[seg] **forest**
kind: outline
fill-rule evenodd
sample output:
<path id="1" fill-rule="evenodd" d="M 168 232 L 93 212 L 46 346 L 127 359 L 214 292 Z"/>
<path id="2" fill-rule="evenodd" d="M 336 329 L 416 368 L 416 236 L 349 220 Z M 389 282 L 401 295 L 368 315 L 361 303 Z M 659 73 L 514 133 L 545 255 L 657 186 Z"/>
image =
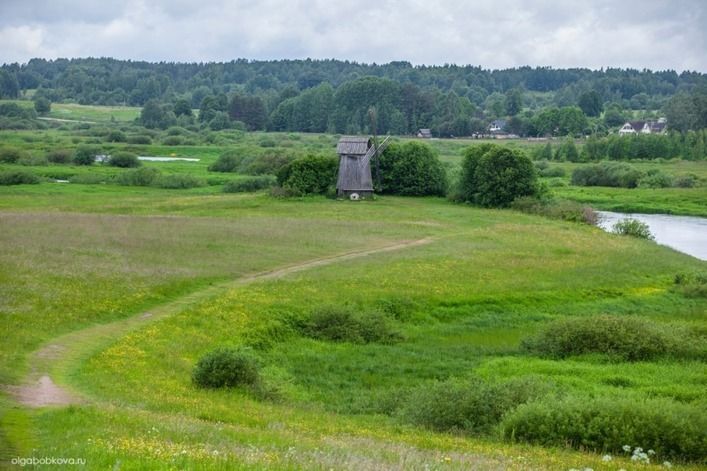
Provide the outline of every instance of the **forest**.
<path id="1" fill-rule="evenodd" d="M 6 64 L 0 67 L 0 99 L 31 97 L 36 101 L 71 102 L 88 105 L 127 105 L 143 107 L 142 125 L 155 128 L 201 124 L 215 130 L 231 128 L 253 130 L 347 133 L 372 132 L 367 114 L 369 107 L 376 106 L 378 118 L 376 132 L 402 135 L 415 133 L 419 128 L 429 128 L 436 137 L 468 136 L 485 133 L 491 120 L 503 119 L 509 133 L 521 136 L 555 136 L 603 134 L 631 119 L 655 119 L 666 116 L 671 130 L 682 132 L 707 128 L 707 77 L 704 73 L 623 69 L 555 69 L 548 67 L 522 67 L 500 70 L 490 70 L 468 65 L 418 66 L 402 61 L 379 65 L 336 60 L 298 60 L 252 61 L 241 59 L 224 63 L 154 63 L 103 58 L 48 60 L 35 58 L 24 64 Z"/>

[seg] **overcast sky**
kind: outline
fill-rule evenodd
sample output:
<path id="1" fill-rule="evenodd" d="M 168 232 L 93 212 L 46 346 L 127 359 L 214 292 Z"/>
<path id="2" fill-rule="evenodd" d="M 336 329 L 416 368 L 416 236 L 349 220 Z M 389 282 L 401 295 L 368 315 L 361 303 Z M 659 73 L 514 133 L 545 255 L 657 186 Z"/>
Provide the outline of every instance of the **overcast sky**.
<path id="1" fill-rule="evenodd" d="M 34 57 L 44 58 L 101 56 L 154 61 L 226 61 L 238 58 L 258 59 L 337 58 L 377 64 L 402 59 L 417 64 L 471 64 L 489 68 L 503 68 L 523 65 L 563 67 L 621 67 L 707 71 L 707 0 L 641 1 L 613 0 L 585 1 L 503 0 L 470 1 L 452 0 L 143 0 L 0 0 L 0 63 L 25 62 Z"/>

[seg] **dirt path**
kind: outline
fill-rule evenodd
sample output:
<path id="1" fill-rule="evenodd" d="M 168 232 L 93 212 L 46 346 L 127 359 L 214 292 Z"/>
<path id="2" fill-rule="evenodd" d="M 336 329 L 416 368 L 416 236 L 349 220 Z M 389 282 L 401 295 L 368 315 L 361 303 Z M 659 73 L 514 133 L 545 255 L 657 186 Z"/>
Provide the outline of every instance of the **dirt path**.
<path id="1" fill-rule="evenodd" d="M 280 278 L 290 274 L 365 256 L 394 251 L 426 244 L 432 241 L 432 237 L 413 241 L 408 241 L 368 250 L 354 251 L 328 257 L 323 257 L 272 270 L 244 276 L 235 280 L 210 286 L 202 290 L 184 296 L 165 304 L 127 318 L 104 324 L 99 324 L 72 332 L 56 338 L 29 356 L 30 372 L 20 386 L 9 386 L 5 388 L 19 403 L 30 407 L 63 406 L 85 402 L 87 398 L 65 385 L 55 383 L 55 379 L 65 377 L 73 365 L 129 332 L 181 311 L 187 307 L 212 297 L 225 291 L 230 288 L 263 280 Z"/>

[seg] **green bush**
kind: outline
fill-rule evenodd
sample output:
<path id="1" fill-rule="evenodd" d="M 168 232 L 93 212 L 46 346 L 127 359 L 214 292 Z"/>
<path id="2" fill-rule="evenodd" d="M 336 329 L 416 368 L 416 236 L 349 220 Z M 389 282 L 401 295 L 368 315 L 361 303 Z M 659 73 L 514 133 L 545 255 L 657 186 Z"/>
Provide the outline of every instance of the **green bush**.
<path id="1" fill-rule="evenodd" d="M 164 145 L 171 146 L 176 146 L 183 145 L 184 141 L 183 137 L 179 136 L 168 136 L 162 140 L 162 144 Z"/>
<path id="2" fill-rule="evenodd" d="M 105 140 L 108 142 L 126 142 L 127 139 L 125 133 L 119 130 L 111 130 L 107 135 Z"/>
<path id="3" fill-rule="evenodd" d="M 129 186 L 149 186 L 153 184 L 160 174 L 159 170 L 149 167 L 144 167 L 138 169 L 125 171 L 116 177 L 116 183 L 120 185 Z"/>
<path id="4" fill-rule="evenodd" d="M 40 182 L 40 178 L 32 173 L 21 170 L 11 170 L 9 171 L 4 171 L 0 172 L 0 185 L 8 185 L 31 184 L 36 184 Z"/>
<path id="5" fill-rule="evenodd" d="M 440 431 L 463 431 L 467 433 L 478 434 L 490 432 L 493 427 L 499 423 L 505 414 L 522 404 L 546 396 L 554 389 L 554 385 L 536 377 L 528 376 L 495 383 L 478 378 L 459 380 L 454 379 L 425 385 L 414 390 L 400 400 L 401 404 L 395 415 L 402 421 Z"/>
<path id="6" fill-rule="evenodd" d="M 111 155 L 107 162 L 108 165 L 116 167 L 125 168 L 133 168 L 142 165 L 138 158 L 134 153 L 124 151 L 120 151 L 115 153 Z"/>
<path id="7" fill-rule="evenodd" d="M 362 313 L 355 313 L 352 309 L 333 306 L 328 306 L 314 310 L 308 319 L 299 323 L 298 328 L 305 335 L 312 338 L 337 342 L 366 343 L 393 343 L 402 339 L 401 334 L 395 330 L 389 319 L 383 314 L 378 312 Z"/>
<path id="8" fill-rule="evenodd" d="M 214 388 L 246 386 L 254 386 L 259 380 L 259 368 L 256 359 L 250 351 L 245 349 L 220 348 L 206 354 L 195 365 L 192 375 L 192 380 L 197 386 L 205 388 Z"/>
<path id="9" fill-rule="evenodd" d="M 246 157 L 237 151 L 227 151 L 219 156 L 215 162 L 211 164 L 208 168 L 209 171 L 220 172 L 237 172 L 241 164 Z"/>
<path id="10" fill-rule="evenodd" d="M 330 187 L 334 186 L 338 164 L 335 158 L 323 156 L 310 155 L 295 160 L 280 169 L 277 176 L 278 184 L 294 194 L 325 194 Z"/>
<path id="11" fill-rule="evenodd" d="M 186 189 L 204 186 L 205 183 L 199 179 L 191 175 L 185 174 L 172 174 L 168 175 L 164 175 L 160 176 L 153 182 L 155 186 L 167 189 Z"/>
<path id="12" fill-rule="evenodd" d="M 27 154 L 26 152 L 16 148 L 8 147 L 0 148 L 0 163 L 15 163 L 22 157 Z"/>
<path id="13" fill-rule="evenodd" d="M 705 457 L 704 452 L 707 448 L 707 411 L 701 406 L 676 403 L 670 400 L 608 397 L 590 398 L 569 397 L 562 400 L 548 399 L 521 405 L 505 417 L 501 425 L 502 436 L 507 440 L 533 443 L 548 446 L 565 446 L 605 453 L 620 453 L 624 445 L 632 445 L 655 450 L 657 457 L 695 461 L 702 461 Z"/>
<path id="14" fill-rule="evenodd" d="M 276 179 L 273 177 L 267 177 L 253 177 L 230 181 L 224 185 L 223 191 L 227 193 L 231 193 L 252 192 L 272 187 L 276 183 Z"/>
<path id="15" fill-rule="evenodd" d="M 128 136 L 126 140 L 128 144 L 147 145 L 152 144 L 152 140 L 150 136 L 144 135 L 135 135 L 133 136 Z"/>
<path id="16" fill-rule="evenodd" d="M 595 353 L 604 354 L 626 361 L 636 361 L 647 360 L 667 354 L 671 351 L 672 339 L 663 327 L 644 319 L 601 315 L 601 316 L 565 319 L 551 323 L 534 336 L 524 339 L 521 347 L 528 352 L 542 356 L 559 359 L 579 355 Z"/>
<path id="17" fill-rule="evenodd" d="M 471 146 L 464 151 L 464 155 L 457 199 L 489 207 L 507 207 L 517 198 L 525 196 L 537 196 L 540 192 L 535 168 L 531 160 L 520 151 L 494 144 L 483 144 Z"/>
<path id="18" fill-rule="evenodd" d="M 402 144 L 392 144 L 388 147 L 380 158 L 380 164 L 382 192 L 410 196 L 418 196 L 433 195 L 444 196 L 447 189 L 447 177 L 444 169 L 433 149 L 424 143 L 416 142 L 409 142 Z"/>
<path id="19" fill-rule="evenodd" d="M 586 166 L 577 168 L 572 172 L 571 183 L 578 186 L 600 186 L 613 187 L 634 188 L 638 186 L 639 182 L 644 175 L 640 171 L 625 163 L 609 162 L 603 162 L 599 164 Z"/>
<path id="20" fill-rule="evenodd" d="M 614 224 L 611 231 L 616 234 L 630 236 L 644 239 L 653 240 L 654 238 L 650 231 L 648 225 L 635 219 L 627 218 Z"/>
<path id="21" fill-rule="evenodd" d="M 77 147 L 74 153 L 73 161 L 78 165 L 92 165 L 95 161 L 95 157 L 101 153 L 101 148 L 96 146 L 83 144 Z"/>
<path id="22" fill-rule="evenodd" d="M 60 164 L 66 164 L 71 162 L 73 158 L 73 154 L 71 150 L 65 149 L 57 149 L 51 151 L 46 154 L 46 157 L 49 162 Z"/>

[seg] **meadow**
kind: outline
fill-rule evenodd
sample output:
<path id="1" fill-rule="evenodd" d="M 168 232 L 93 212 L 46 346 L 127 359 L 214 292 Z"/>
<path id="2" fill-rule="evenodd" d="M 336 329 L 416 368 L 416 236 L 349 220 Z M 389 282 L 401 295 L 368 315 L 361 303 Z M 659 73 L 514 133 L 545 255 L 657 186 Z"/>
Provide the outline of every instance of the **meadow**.
<path id="1" fill-rule="evenodd" d="M 607 234 L 595 227 L 507 210 L 482 209 L 437 198 L 379 197 L 373 201 L 352 202 L 317 197 L 275 198 L 266 192 L 226 194 L 222 184 L 241 175 L 210 172 L 208 168 L 224 150 L 332 152 L 337 136 L 223 131 L 207 137 L 181 133 L 197 145 L 164 145 L 165 135 L 151 135 L 152 144 L 106 143 L 102 131 L 77 125 L 42 130 L 0 132 L 0 143 L 32 153 L 97 141 L 107 150 L 130 148 L 143 155 L 199 157 L 199 162 L 143 163 L 167 174 L 191 174 L 203 180 L 203 186 L 182 190 L 115 185 L 114 177 L 128 170 L 102 166 L 0 164 L 0 170 L 24 169 L 43 177 L 38 185 L 0 186 L 0 321 L 6 336 L 0 348 L 0 459 L 7 461 L 17 456 L 57 456 L 86 458 L 87 468 L 158 469 L 659 469 L 701 469 L 704 463 L 707 360 L 707 299 L 676 286 L 676 275 L 706 272 L 705 263 L 649 241 Z M 602 326 L 619 317 L 643 326 L 651 344 L 665 342 L 665 351 L 637 359 L 590 351 L 558 358 L 527 346 L 559 322 L 580 319 Z M 561 163 L 568 175 L 544 179 L 556 195 L 606 209 L 633 207 L 705 216 L 705 188 L 624 189 L 570 186 L 569 173 L 577 164 Z M 647 465 L 609 442 L 597 447 L 596 436 L 541 441 L 520 425 L 544 418 L 541 426 L 552 428 L 543 408 L 570 411 L 577 404 L 614 407 L 591 426 L 618 430 L 619 444 L 656 449 Z M 194 365 L 206 353 L 220 347 L 246 348 L 257 360 L 262 380 L 259 388 L 203 389 L 191 382 Z M 33 408 L 18 403 L 14 388 L 43 371 L 72 396 L 66 404 Z M 371 340 L 321 335 L 311 327 L 318 316 L 364 326 L 372 332 Z M 480 411 L 459 421 L 455 411 L 459 404 L 472 404 L 484 392 L 482 404 L 493 404 L 499 390 L 530 395 L 504 410 Z M 467 142 L 431 141 L 453 174 Z M 664 172 L 707 175 L 705 164 L 673 161 L 636 164 L 660 167 Z M 79 175 L 98 175 L 100 183 L 52 183 Z M 624 344 L 643 346 L 641 337 L 626 336 Z M 567 426 L 578 425 L 588 413 L 577 413 Z M 125 134 L 139 132 L 126 124 Z"/>

